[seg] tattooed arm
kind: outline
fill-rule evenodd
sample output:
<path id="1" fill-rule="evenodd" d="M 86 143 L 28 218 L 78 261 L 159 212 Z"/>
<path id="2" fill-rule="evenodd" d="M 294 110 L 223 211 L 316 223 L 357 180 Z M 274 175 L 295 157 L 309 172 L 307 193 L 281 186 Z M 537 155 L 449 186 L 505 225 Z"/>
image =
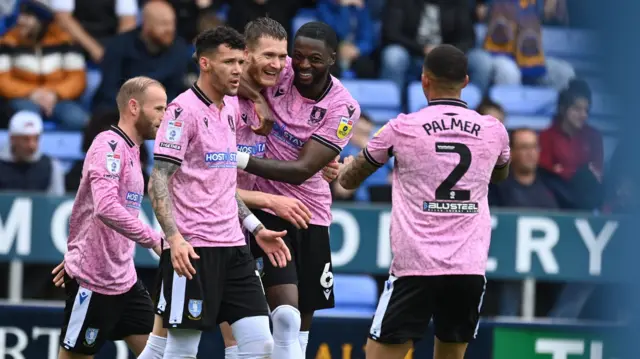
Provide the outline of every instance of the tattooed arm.
<path id="1" fill-rule="evenodd" d="M 150 177 L 148 190 L 152 205 L 153 210 L 160 225 L 163 230 L 167 240 L 177 234 L 179 234 L 173 213 L 173 204 L 170 196 L 169 185 L 169 181 L 171 177 L 177 170 L 180 167 L 176 164 L 160 160 L 156 160 Z"/>
<path id="2" fill-rule="evenodd" d="M 350 161 L 345 160 L 345 164 L 341 169 L 338 179 L 339 183 L 344 189 L 351 190 L 355 189 L 361 185 L 364 180 L 376 171 L 380 167 L 373 164 L 368 160 L 366 158 L 362 150 L 355 159 Z"/>
<path id="3" fill-rule="evenodd" d="M 252 215 L 252 213 L 241 198 L 238 192 L 236 191 L 235 197 L 237 202 L 238 210 L 238 216 L 241 222 L 242 222 L 248 217 Z M 265 228 L 264 225 L 260 224 L 254 229 L 252 233 L 254 236 L 263 229 Z"/>

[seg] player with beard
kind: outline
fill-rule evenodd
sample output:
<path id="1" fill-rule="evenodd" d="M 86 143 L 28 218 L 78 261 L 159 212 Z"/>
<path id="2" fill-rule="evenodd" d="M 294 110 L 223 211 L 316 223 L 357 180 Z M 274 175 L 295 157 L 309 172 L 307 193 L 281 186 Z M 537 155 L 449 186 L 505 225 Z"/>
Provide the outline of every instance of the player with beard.
<path id="1" fill-rule="evenodd" d="M 238 356 L 245 358 L 266 358 L 270 356 L 273 342 L 269 328 L 268 310 L 260 279 L 255 270 L 255 264 L 236 218 L 239 217 L 243 227 L 253 235 L 273 266 L 282 267 L 290 260 L 289 250 L 281 238 L 287 231 L 274 232 L 267 229 L 249 210 L 236 192 L 236 117 L 239 111 L 236 96 L 243 67 L 245 45 L 242 36 L 236 31 L 225 26 L 202 32 L 195 41 L 196 55 L 200 70 L 199 78 L 191 88 L 180 95 L 169 105 L 156 139 L 154 153 L 154 169 L 151 176 L 149 190 L 154 212 L 167 238 L 160 262 L 162 277 L 161 293 L 165 310 L 163 317 L 164 327 L 168 329 L 164 358 L 196 358 L 202 330 L 207 331 L 224 322 L 228 322 L 238 343 Z"/>
<path id="2" fill-rule="evenodd" d="M 329 184 L 322 177 L 321 170 L 335 159 L 351 136 L 351 130 L 361 114 L 359 106 L 339 80 L 331 76 L 329 70 L 336 60 L 337 36 L 330 26 L 321 22 L 311 22 L 302 26 L 295 35 L 292 59 L 288 59 L 276 85 L 261 93 L 243 83 L 240 94 L 259 102 L 263 94 L 274 114 L 275 121 L 272 132 L 267 136 L 265 159 L 238 152 L 238 167 L 257 176 L 255 189 L 262 192 L 292 197 L 301 200 L 311 211 L 312 217 L 307 228 L 298 229 L 269 211 L 254 210 L 256 216 L 270 228 L 288 231 L 284 239 L 294 259 L 283 268 L 278 268 L 265 260 L 262 280 L 270 307 L 275 345 L 273 358 L 304 358 L 308 339 L 308 334 L 314 311 L 334 307 L 333 278 L 329 237 L 329 226 L 332 220 L 330 208 L 332 200 Z M 258 259 L 266 254 L 252 242 L 253 255 Z"/>
<path id="3" fill-rule="evenodd" d="M 136 77 L 125 82 L 117 95 L 117 103 L 120 114 L 118 125 L 98 135 L 94 140 L 86 155 L 80 184 L 73 207 L 69 225 L 68 248 L 64 261 L 66 294 L 65 317 L 61 332 L 59 358 L 65 359 L 80 358 L 92 358 L 107 340 L 125 340 L 136 356 L 143 350 L 149 331 L 153 325 L 153 304 L 147 290 L 137 276 L 133 259 L 135 242 L 160 253 L 160 234 L 141 222 L 138 217 L 143 196 L 144 182 L 140 165 L 140 146 L 144 140 L 154 139 L 167 104 L 166 92 L 160 82 L 144 77 Z"/>

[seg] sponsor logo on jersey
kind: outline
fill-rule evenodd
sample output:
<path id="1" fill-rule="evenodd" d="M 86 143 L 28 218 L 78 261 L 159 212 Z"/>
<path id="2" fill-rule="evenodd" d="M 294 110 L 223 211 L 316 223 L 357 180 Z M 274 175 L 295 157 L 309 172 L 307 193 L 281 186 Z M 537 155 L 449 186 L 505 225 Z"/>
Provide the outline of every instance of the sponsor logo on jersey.
<path id="1" fill-rule="evenodd" d="M 138 193 L 129 191 L 131 192 L 127 192 L 126 197 L 126 206 L 132 208 L 139 209 L 143 200 L 143 194 Z"/>
<path id="2" fill-rule="evenodd" d="M 272 134 L 278 139 L 282 141 L 291 146 L 298 148 L 302 148 L 305 143 L 305 141 L 295 136 L 287 130 L 286 124 L 282 124 L 275 122 L 272 129 Z"/>
<path id="3" fill-rule="evenodd" d="M 266 145 L 265 142 L 260 142 L 253 145 L 237 144 L 237 152 L 240 152 L 247 153 L 253 156 L 258 157 L 263 157 L 265 152 Z"/>
<path id="4" fill-rule="evenodd" d="M 338 138 L 343 139 L 347 137 L 350 133 L 353 127 L 353 120 L 350 119 L 346 117 L 341 117 L 336 134 L 337 134 Z"/>
<path id="5" fill-rule="evenodd" d="M 423 211 L 427 212 L 438 213 L 450 213 L 467 214 L 471 214 L 478 213 L 478 204 L 474 202 L 467 202 L 463 203 L 455 202 L 446 202 L 440 201 L 436 202 L 424 201 L 423 204 Z"/>
<path id="6" fill-rule="evenodd" d="M 226 152 L 208 152 L 204 154 L 204 159 L 207 164 L 209 168 L 237 168 L 237 152 L 233 151 L 232 153 L 228 148 Z"/>

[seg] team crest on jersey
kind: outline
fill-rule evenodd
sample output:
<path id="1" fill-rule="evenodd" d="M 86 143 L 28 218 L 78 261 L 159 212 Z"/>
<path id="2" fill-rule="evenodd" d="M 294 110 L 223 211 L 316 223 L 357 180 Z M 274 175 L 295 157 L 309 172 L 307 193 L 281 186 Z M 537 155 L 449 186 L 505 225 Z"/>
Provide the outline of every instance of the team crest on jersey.
<path id="1" fill-rule="evenodd" d="M 189 300 L 188 307 L 189 315 L 190 313 L 189 319 L 194 320 L 199 320 L 202 313 L 202 300 Z"/>
<path id="2" fill-rule="evenodd" d="M 310 125 L 314 125 L 318 123 L 323 119 L 326 114 L 326 109 L 316 106 L 314 106 L 311 112 L 308 122 Z"/>
<path id="3" fill-rule="evenodd" d="M 231 131 L 235 133 L 236 130 L 235 125 L 235 120 L 233 116 L 232 115 L 228 115 L 228 123 L 231 130 Z"/>
<path id="4" fill-rule="evenodd" d="M 106 167 L 109 173 L 113 175 L 117 175 L 120 173 L 121 167 L 121 156 L 118 154 L 113 153 L 109 153 L 106 157 Z"/>
<path id="5" fill-rule="evenodd" d="M 168 124 L 166 131 L 166 137 L 168 141 L 173 142 L 177 142 L 180 140 L 182 132 L 183 126 L 183 122 L 181 121 L 177 121 L 173 120 L 175 121 L 169 121 Z"/>
<path id="6" fill-rule="evenodd" d="M 97 338 L 99 331 L 99 329 L 93 328 L 87 328 L 85 335 L 84 345 L 87 346 L 93 346 Z"/>
<path id="7" fill-rule="evenodd" d="M 341 117 L 339 126 L 338 127 L 336 134 L 337 134 L 338 138 L 343 139 L 348 136 L 352 129 L 353 125 L 353 121 L 346 117 Z"/>

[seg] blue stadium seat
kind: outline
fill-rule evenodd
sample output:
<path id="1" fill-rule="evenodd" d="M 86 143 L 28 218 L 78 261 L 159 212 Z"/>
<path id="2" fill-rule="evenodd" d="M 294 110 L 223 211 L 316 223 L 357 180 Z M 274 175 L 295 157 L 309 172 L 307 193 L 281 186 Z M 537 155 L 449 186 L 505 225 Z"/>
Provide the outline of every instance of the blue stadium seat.
<path id="1" fill-rule="evenodd" d="M 499 85 L 491 88 L 489 94 L 492 100 L 498 103 L 504 108 L 506 113 L 512 115 L 552 115 L 557 101 L 558 95 L 556 90 L 550 88 L 525 86 L 503 85 Z"/>
<path id="2" fill-rule="evenodd" d="M 474 26 L 476 37 L 476 46 L 478 47 L 482 47 L 483 45 L 487 29 L 485 24 L 483 24 L 479 23 Z"/>
<path id="3" fill-rule="evenodd" d="M 597 46 L 593 43 L 597 41 L 595 33 L 586 30 L 576 29 L 568 29 L 560 27 L 545 26 L 542 33 L 543 37 L 543 47 L 547 56 L 553 56 L 561 58 L 582 57 L 588 57 L 597 53 Z"/>
<path id="4" fill-rule="evenodd" d="M 41 151 L 50 156 L 65 161 L 71 161 L 85 158 L 81 148 L 82 142 L 82 134 L 79 132 L 46 132 L 41 137 Z M 6 131 L 0 131 L 0 146 L 4 145 L 8 139 L 8 135 Z"/>
<path id="5" fill-rule="evenodd" d="M 373 315 L 376 308 L 378 296 L 378 290 L 376 281 L 371 277 L 367 275 L 357 275 L 335 274 L 334 279 L 335 303 L 335 308 L 321 311 L 319 314 L 329 316 L 369 315 Z"/>
<path id="6" fill-rule="evenodd" d="M 590 112 L 591 116 L 612 116 L 616 115 L 615 109 L 620 107 L 615 105 L 616 97 L 604 94 L 597 91 L 593 91 L 592 98 L 592 102 Z"/>
<path id="7" fill-rule="evenodd" d="M 314 9 L 300 9 L 292 21 L 292 36 L 296 33 L 301 26 L 308 22 L 315 21 L 317 20 L 317 16 Z"/>
<path id="8" fill-rule="evenodd" d="M 408 108 L 409 112 L 416 112 L 427 105 L 427 100 L 422 89 L 422 85 L 420 81 L 415 81 L 410 84 L 408 88 Z M 478 87 L 472 84 L 470 84 L 462 90 L 462 99 L 468 104 L 469 108 L 474 109 L 479 105 L 482 99 L 482 94 Z"/>
<path id="9" fill-rule="evenodd" d="M 396 117 L 401 110 L 401 98 L 400 91 L 393 82 L 384 80 L 342 80 L 343 85 L 347 88 L 356 101 L 360 104 L 361 110 L 370 116 L 374 122 L 380 123 L 384 123 L 390 119 Z"/>

